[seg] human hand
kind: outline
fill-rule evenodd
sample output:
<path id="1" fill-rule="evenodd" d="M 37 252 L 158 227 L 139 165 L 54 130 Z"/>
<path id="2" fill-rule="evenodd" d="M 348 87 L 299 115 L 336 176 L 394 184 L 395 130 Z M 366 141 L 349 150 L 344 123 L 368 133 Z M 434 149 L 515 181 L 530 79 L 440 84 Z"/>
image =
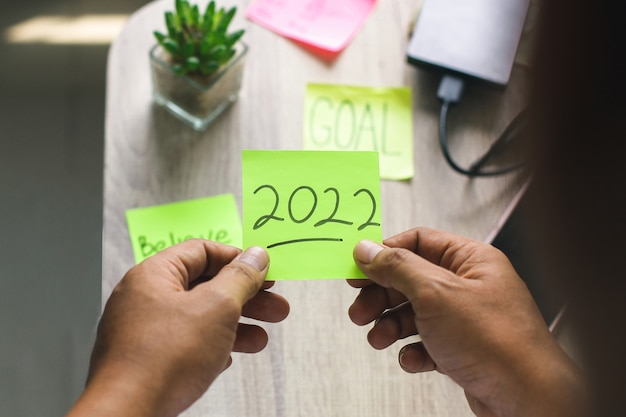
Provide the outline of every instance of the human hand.
<path id="1" fill-rule="evenodd" d="M 266 332 L 258 326 L 238 323 L 241 316 L 269 322 L 278 322 L 288 316 L 289 304 L 280 296 L 266 291 L 273 283 L 264 281 L 269 265 L 268 253 L 261 248 L 253 247 L 240 254 L 240 249 L 208 241 L 196 239 L 187 241 L 164 250 L 130 269 L 111 294 L 98 327 L 98 332 L 92 356 L 86 391 L 69 415 L 164 416 L 176 416 L 199 398 L 222 371 L 231 364 L 231 351 L 255 353 L 263 349 L 268 339 Z"/>
<path id="2" fill-rule="evenodd" d="M 419 334 L 421 341 L 404 346 L 399 353 L 400 366 L 407 372 L 420 372 L 436 370 L 447 375 L 464 388 L 471 408 L 478 416 L 542 416 L 579 415 L 584 409 L 580 403 L 585 396 L 584 384 L 576 367 L 554 340 L 528 290 L 504 254 L 490 245 L 433 229 L 417 228 L 387 239 L 384 246 L 368 241 L 361 242 L 355 247 L 354 256 L 358 266 L 370 280 L 349 280 L 350 285 L 362 289 L 349 310 L 350 319 L 360 326 L 376 321 L 368 336 L 368 341 L 376 349 L 386 348 L 398 340 Z"/>

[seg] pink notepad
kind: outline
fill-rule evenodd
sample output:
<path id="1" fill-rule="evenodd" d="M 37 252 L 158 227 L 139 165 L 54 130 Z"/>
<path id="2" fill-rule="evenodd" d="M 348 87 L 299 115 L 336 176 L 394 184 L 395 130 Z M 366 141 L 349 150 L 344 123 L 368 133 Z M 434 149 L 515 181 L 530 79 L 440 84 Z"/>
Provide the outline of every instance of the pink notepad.
<path id="1" fill-rule="evenodd" d="M 376 0 L 255 0 L 248 8 L 246 12 L 247 18 L 279 34 L 309 46 L 330 52 L 336 53 L 343 50 L 359 29 L 375 4 Z"/>

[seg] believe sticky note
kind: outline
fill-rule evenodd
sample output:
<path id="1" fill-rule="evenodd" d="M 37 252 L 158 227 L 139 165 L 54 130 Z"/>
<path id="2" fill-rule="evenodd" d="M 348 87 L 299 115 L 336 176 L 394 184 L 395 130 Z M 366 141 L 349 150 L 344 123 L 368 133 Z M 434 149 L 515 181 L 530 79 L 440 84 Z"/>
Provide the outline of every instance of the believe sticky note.
<path id="1" fill-rule="evenodd" d="M 382 242 L 379 165 L 377 152 L 293 151 L 243 151 L 242 158 L 243 246 L 247 247 L 255 245 L 267 248 L 270 256 L 270 266 L 267 280 L 335 279 L 364 277 L 353 261 L 353 249 L 357 242 L 364 239 Z"/>
<path id="2" fill-rule="evenodd" d="M 192 238 L 202 238 L 241 248 L 242 238 L 241 221 L 233 194 L 224 194 L 215 196 L 127 210 L 126 217 L 134 255 L 137 263 L 165 248 Z"/>
<path id="3" fill-rule="evenodd" d="M 246 16 L 252 20 L 279 34 L 314 47 L 333 52 L 341 51 L 354 36 L 363 23 L 375 4 L 375 0 L 343 0 L 339 1 L 313 0 L 298 1 L 290 0 L 256 0 L 246 9 Z"/>
<path id="4" fill-rule="evenodd" d="M 380 175 L 382 179 L 403 180 L 412 178 L 414 174 L 412 107 L 411 89 L 407 87 L 390 87 L 386 88 L 312 83 L 307 85 L 306 89 L 303 124 L 303 149 L 310 150 L 375 151 L 379 153 L 380 161 Z"/>

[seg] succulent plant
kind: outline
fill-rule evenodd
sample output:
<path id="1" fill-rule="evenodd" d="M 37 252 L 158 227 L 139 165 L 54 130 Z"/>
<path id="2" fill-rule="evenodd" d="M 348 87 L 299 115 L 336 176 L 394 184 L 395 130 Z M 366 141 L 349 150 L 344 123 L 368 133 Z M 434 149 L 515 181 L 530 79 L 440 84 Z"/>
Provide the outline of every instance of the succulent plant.
<path id="1" fill-rule="evenodd" d="M 245 31 L 239 30 L 228 34 L 228 28 L 236 12 L 236 6 L 226 10 L 222 7 L 217 9 L 213 0 L 207 6 L 203 14 L 197 5 L 190 5 L 189 0 L 175 0 L 175 12 L 165 11 L 165 21 L 167 29 L 167 35 L 155 30 L 154 35 L 161 46 L 171 56 L 174 71 L 179 75 L 192 74 L 211 75 L 236 54 L 235 44 L 241 38 Z"/>

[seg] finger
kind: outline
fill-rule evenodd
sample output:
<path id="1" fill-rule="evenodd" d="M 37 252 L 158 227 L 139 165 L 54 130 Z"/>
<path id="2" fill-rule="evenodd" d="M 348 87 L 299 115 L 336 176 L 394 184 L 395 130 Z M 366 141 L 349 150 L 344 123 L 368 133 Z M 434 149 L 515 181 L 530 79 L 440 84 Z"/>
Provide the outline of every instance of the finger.
<path id="1" fill-rule="evenodd" d="M 369 344 L 376 349 L 383 349 L 404 338 L 418 334 L 418 331 L 415 322 L 415 315 L 409 302 L 394 309 L 387 311 L 379 318 L 374 326 L 367 335 Z"/>
<path id="2" fill-rule="evenodd" d="M 236 338 L 233 347 L 233 351 L 245 353 L 256 353 L 262 350 L 268 344 L 268 336 L 265 330 L 258 326 L 249 324 L 239 323 L 237 330 Z"/>
<path id="3" fill-rule="evenodd" d="M 356 246 L 354 252 L 355 261 L 360 269 L 373 281 L 386 288 L 392 288 L 401 292 L 412 302 L 418 294 L 435 298 L 437 294 L 432 292 L 441 289 L 435 283 L 448 284 L 459 279 L 455 274 L 428 261 L 408 250 L 403 248 L 386 248 L 376 242 L 368 241 L 361 241 Z M 426 293 L 419 294 L 423 289 Z M 429 289 L 432 293 L 427 293 Z"/>
<path id="4" fill-rule="evenodd" d="M 354 288 L 362 288 L 374 284 L 371 280 L 367 279 L 346 279 L 347 283 Z"/>
<path id="5" fill-rule="evenodd" d="M 477 416 L 492 416 L 494 415 L 490 408 L 487 407 L 484 403 L 474 396 L 470 394 L 466 391 L 464 391 L 469 406 L 472 412 Z"/>
<path id="6" fill-rule="evenodd" d="M 475 252 L 479 246 L 486 245 L 484 242 L 477 241 L 445 231 L 427 228 L 415 228 L 389 238 L 384 241 L 384 246 L 408 249 L 416 254 L 432 263 L 457 272 L 459 266 Z"/>
<path id="7" fill-rule="evenodd" d="M 232 361 L 232 356 L 229 355 L 229 357 L 226 364 L 223 369 L 222 372 L 229 368 L 232 364 L 233 360 Z"/>
<path id="8" fill-rule="evenodd" d="M 243 306 L 242 312 L 242 316 L 262 321 L 274 323 L 279 322 L 286 318 L 290 309 L 289 304 L 285 298 L 277 294 L 265 291 L 260 291 Z"/>
<path id="9" fill-rule="evenodd" d="M 358 325 L 365 325 L 375 320 L 386 310 L 397 306 L 407 300 L 405 296 L 401 293 L 392 289 L 384 288 L 378 285 L 370 285 L 370 286 L 362 288 L 358 296 L 350 307 L 348 311 L 349 316 L 354 323 Z"/>
<path id="10" fill-rule="evenodd" d="M 409 373 L 413 373 L 433 371 L 437 369 L 436 364 L 427 351 L 422 342 L 417 342 L 405 346 L 401 349 L 398 356 L 399 364 L 403 370 Z"/>
<path id="11" fill-rule="evenodd" d="M 260 247 L 251 247 L 239 255 L 231 262 L 222 268 L 222 270 L 211 280 L 196 287 L 199 290 L 206 292 L 217 292 L 226 294 L 242 309 L 244 304 L 249 300 L 262 288 L 269 265 L 269 256 L 266 250 Z"/>
<path id="12" fill-rule="evenodd" d="M 148 258 L 139 265 L 155 273 L 149 275 L 155 275 L 174 280 L 186 289 L 190 288 L 192 283 L 199 278 L 211 278 L 242 251 L 237 248 L 202 239 L 191 239 L 171 246 Z"/>

